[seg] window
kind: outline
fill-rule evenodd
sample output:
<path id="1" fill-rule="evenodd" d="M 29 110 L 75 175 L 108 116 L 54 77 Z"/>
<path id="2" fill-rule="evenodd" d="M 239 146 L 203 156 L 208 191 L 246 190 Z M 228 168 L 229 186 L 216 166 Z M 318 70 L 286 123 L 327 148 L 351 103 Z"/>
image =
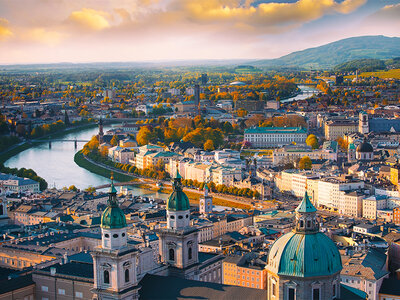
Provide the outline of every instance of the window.
<path id="1" fill-rule="evenodd" d="M 169 260 L 175 261 L 174 260 L 174 249 L 170 249 L 169 252 Z"/>
<path id="2" fill-rule="evenodd" d="M 313 291 L 312 296 L 312 300 L 320 300 L 320 289 L 318 288 L 314 288 Z"/>
<path id="3" fill-rule="evenodd" d="M 118 238 L 118 234 L 114 234 L 113 237 L 114 238 Z"/>
<path id="4" fill-rule="evenodd" d="M 105 234 L 105 237 L 108 238 L 109 238 L 109 234 Z"/>
<path id="5" fill-rule="evenodd" d="M 183 216 L 181 214 L 179 217 L 178 215 L 178 219 L 183 219 Z"/>
<path id="6" fill-rule="evenodd" d="M 293 288 L 288 288 L 288 300 L 295 300 L 295 289 Z"/>
<path id="7" fill-rule="evenodd" d="M 170 219 L 175 219 L 175 216 L 172 215 L 171 217 L 170 215 Z"/>
<path id="8" fill-rule="evenodd" d="M 192 259 L 192 250 L 191 246 L 188 250 L 188 258 L 189 260 Z"/>
<path id="9" fill-rule="evenodd" d="M 304 221 L 302 220 L 300 220 L 300 226 L 301 228 L 304 227 Z"/>
<path id="10" fill-rule="evenodd" d="M 125 272 L 125 281 L 126 283 L 129 282 L 129 269 L 126 269 Z"/>
<path id="11" fill-rule="evenodd" d="M 332 294 L 334 299 L 336 299 L 336 283 L 334 283 L 333 286 Z"/>
<path id="12" fill-rule="evenodd" d="M 48 292 L 48 287 L 46 286 L 41 286 L 41 291 Z"/>
<path id="13" fill-rule="evenodd" d="M 81 292 L 75 292 L 75 297 L 78 298 L 83 298 L 83 293 Z"/>
<path id="14" fill-rule="evenodd" d="M 272 295 L 275 296 L 276 296 L 276 285 L 273 281 L 272 283 Z"/>
<path id="15" fill-rule="evenodd" d="M 186 215 L 186 219 L 187 218 L 190 216 Z"/>
<path id="16" fill-rule="evenodd" d="M 58 289 L 58 294 L 61 295 L 65 295 L 65 290 L 63 289 Z"/>
<path id="17" fill-rule="evenodd" d="M 125 233 L 122 233 L 122 237 L 125 237 Z"/>
<path id="18" fill-rule="evenodd" d="M 108 270 L 104 270 L 104 282 L 105 284 L 109 284 L 110 283 L 109 272 Z"/>

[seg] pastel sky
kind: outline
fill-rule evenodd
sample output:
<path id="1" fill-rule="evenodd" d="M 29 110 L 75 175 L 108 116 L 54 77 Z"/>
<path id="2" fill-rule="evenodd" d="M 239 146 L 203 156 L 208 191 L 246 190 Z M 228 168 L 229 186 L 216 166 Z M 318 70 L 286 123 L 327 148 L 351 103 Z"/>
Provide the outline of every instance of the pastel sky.
<path id="1" fill-rule="evenodd" d="M 400 36 L 400 0 L 251 0 L 0 0 L 0 64 L 70 62 L 149 61 L 199 59 L 273 58 L 310 47 L 317 46 L 340 39 L 354 36 L 369 35 Z"/>

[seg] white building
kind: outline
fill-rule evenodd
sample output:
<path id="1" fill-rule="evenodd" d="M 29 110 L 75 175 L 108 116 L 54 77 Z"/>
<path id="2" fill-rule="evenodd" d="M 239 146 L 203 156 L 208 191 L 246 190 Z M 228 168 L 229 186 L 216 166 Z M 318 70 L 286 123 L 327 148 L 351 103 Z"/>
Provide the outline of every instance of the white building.
<path id="1" fill-rule="evenodd" d="M 280 147 L 286 145 L 292 144 L 293 142 L 297 144 L 305 143 L 307 136 L 307 131 L 301 127 L 255 127 L 246 129 L 244 133 L 244 140 L 250 142 L 252 147 Z"/>
<path id="2" fill-rule="evenodd" d="M 6 191 L 8 191 L 14 193 L 30 192 L 33 193 L 40 192 L 40 186 L 39 182 L 37 182 L 31 179 L 27 178 L 23 178 L 16 176 L 10 174 L 0 173 L 0 183 Z"/>
<path id="3" fill-rule="evenodd" d="M 322 178 L 318 183 L 318 200 L 317 202 L 318 206 L 327 208 L 332 209 L 339 210 L 340 206 L 340 195 L 341 197 L 340 191 L 344 191 L 355 190 L 364 188 L 364 182 L 362 181 L 350 179 L 342 179 L 334 177 Z"/>

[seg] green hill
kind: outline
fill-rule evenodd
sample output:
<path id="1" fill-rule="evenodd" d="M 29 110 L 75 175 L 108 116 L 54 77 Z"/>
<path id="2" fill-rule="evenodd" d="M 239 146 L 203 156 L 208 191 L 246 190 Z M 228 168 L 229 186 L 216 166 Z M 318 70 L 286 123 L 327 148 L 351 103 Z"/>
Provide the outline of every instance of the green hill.
<path id="1" fill-rule="evenodd" d="M 277 59 L 263 60 L 255 61 L 249 64 L 260 67 L 293 67 L 321 69 L 328 69 L 351 60 L 366 59 L 392 59 L 400 56 L 400 38 L 396 37 L 374 36 L 361 36 L 341 40 L 317 47 L 295 52 L 281 57 Z"/>

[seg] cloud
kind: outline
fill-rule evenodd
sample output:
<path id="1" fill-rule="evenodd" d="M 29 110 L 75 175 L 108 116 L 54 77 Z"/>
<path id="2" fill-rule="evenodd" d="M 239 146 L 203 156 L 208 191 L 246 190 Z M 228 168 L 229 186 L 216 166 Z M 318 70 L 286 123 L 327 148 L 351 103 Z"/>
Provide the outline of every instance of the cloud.
<path id="1" fill-rule="evenodd" d="M 87 8 L 82 8 L 81 10 L 72 12 L 68 18 L 69 22 L 80 27 L 80 28 L 98 31 L 98 30 L 102 30 L 110 27 L 111 26 L 109 21 L 110 15 L 109 13 L 103 11 Z"/>
<path id="2" fill-rule="evenodd" d="M 42 43 L 51 46 L 55 46 L 61 43 L 67 35 L 64 33 L 54 30 L 50 30 L 43 28 L 33 28 L 26 31 L 22 32 L 19 36 L 20 39 L 24 41 L 29 41 L 33 42 Z"/>
<path id="3" fill-rule="evenodd" d="M 13 34 L 13 32 L 8 28 L 8 24 L 9 24 L 8 20 L 1 18 L 0 19 L 0 41 L 5 40 L 12 36 Z"/>
<path id="4" fill-rule="evenodd" d="M 365 33 L 372 34 L 383 34 L 387 35 L 400 36 L 400 3 L 393 5 L 386 5 L 376 12 L 368 16 L 360 25 L 361 29 L 363 29 Z"/>
<path id="5" fill-rule="evenodd" d="M 175 0 L 171 6 L 180 14 L 189 21 L 201 24 L 205 24 L 210 22 L 246 28 L 246 27 L 268 32 L 279 28 L 286 27 L 290 30 L 294 26 L 299 26 L 304 23 L 312 21 L 322 17 L 326 14 L 340 13 L 345 14 L 351 13 L 359 7 L 366 3 L 366 0 L 346 0 L 340 3 L 333 0 L 299 0 L 295 2 L 278 2 L 262 3 L 257 6 L 252 5 L 252 2 L 248 1 L 242 4 L 243 1 L 235 0 L 193 0 L 189 1 L 181 0 Z"/>

